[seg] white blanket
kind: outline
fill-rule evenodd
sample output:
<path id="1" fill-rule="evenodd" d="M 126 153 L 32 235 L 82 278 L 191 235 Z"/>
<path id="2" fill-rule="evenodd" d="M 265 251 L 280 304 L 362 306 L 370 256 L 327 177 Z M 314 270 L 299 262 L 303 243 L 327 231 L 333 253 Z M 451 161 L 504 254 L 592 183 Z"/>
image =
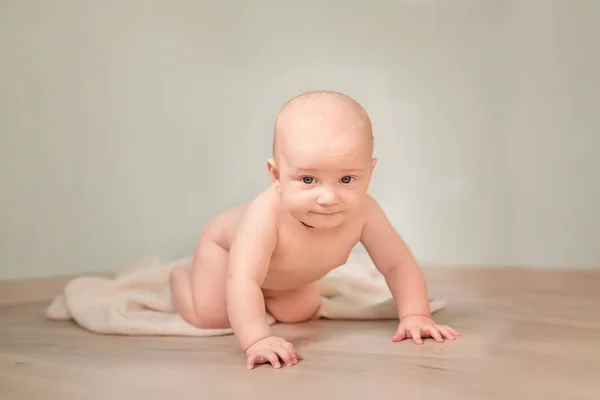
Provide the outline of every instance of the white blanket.
<path id="1" fill-rule="evenodd" d="M 146 258 L 119 271 L 115 277 L 84 276 L 73 279 L 65 287 L 63 293 L 55 298 L 46 310 L 46 317 L 53 320 L 73 320 L 83 328 L 93 332 L 104 334 L 141 335 L 209 336 L 232 334 L 231 329 L 199 329 L 187 323 L 175 310 L 172 303 L 169 288 L 169 272 L 173 267 L 183 265 L 189 267 L 192 263 L 190 258 L 178 260 L 163 264 L 157 258 Z M 332 271 L 318 282 L 322 304 L 318 318 L 355 320 L 394 319 L 398 318 L 391 294 L 382 276 L 375 268 L 368 257 L 353 252 L 346 264 Z M 444 301 L 430 299 L 431 312 L 436 312 L 444 306 Z M 267 314 L 269 325 L 277 322 L 272 316 Z"/>

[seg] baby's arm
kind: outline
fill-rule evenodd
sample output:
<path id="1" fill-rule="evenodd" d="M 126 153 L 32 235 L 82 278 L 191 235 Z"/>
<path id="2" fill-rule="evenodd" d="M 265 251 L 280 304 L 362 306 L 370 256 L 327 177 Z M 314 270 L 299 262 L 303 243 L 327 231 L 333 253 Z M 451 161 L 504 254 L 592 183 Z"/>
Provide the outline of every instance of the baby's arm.
<path id="1" fill-rule="evenodd" d="M 249 205 L 237 231 L 229 253 L 228 273 L 226 286 L 227 306 L 230 323 L 235 335 L 248 358 L 247 365 L 250 370 L 256 363 L 271 362 L 275 367 L 279 367 L 279 356 L 288 365 L 294 364 L 301 356 L 295 352 L 293 345 L 282 339 L 271 336 L 271 330 L 266 319 L 265 302 L 261 287 L 267 273 L 270 264 L 270 260 L 277 241 L 277 222 L 274 208 L 264 199 L 260 198 Z"/>
<path id="2" fill-rule="evenodd" d="M 383 275 L 394 298 L 400 322 L 399 329 L 393 340 L 402 340 L 407 337 L 412 337 L 416 343 L 422 343 L 421 335 L 431 336 L 438 341 L 442 341 L 442 335 L 450 339 L 461 334 L 450 327 L 437 325 L 431 318 L 428 293 L 424 276 L 411 251 L 392 226 L 381 208 L 373 199 L 369 198 L 366 221 L 362 231 L 361 241 L 377 268 Z"/>

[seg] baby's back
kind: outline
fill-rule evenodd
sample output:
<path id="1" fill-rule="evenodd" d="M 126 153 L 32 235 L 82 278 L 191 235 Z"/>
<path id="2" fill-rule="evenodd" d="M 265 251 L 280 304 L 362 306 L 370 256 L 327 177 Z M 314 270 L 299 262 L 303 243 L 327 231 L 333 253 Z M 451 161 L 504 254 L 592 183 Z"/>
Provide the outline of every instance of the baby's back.
<path id="1" fill-rule="evenodd" d="M 275 191 L 270 188 L 257 197 L 254 202 L 264 203 L 271 212 L 276 213 L 277 242 L 271 256 L 269 268 L 262 286 L 267 290 L 284 290 L 298 288 L 320 279 L 330 271 L 346 262 L 351 251 L 360 238 L 363 222 L 361 218 L 354 219 L 338 229 L 330 231 L 318 231 L 306 226 L 282 210 L 279 197 Z M 217 216 L 209 225 L 206 233 L 220 246 L 229 251 L 234 240 L 239 233 L 238 228 L 246 212 L 250 212 L 247 204 L 228 209 Z"/>

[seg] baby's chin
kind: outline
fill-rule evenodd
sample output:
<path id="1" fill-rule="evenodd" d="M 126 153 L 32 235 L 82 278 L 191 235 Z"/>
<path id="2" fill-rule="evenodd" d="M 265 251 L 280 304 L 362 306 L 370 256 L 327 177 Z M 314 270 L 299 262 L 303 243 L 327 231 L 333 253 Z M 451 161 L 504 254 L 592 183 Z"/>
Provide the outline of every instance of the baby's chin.
<path id="1" fill-rule="evenodd" d="M 312 213 L 308 213 L 307 215 L 300 219 L 303 224 L 307 226 L 319 229 L 331 229 L 335 228 L 339 226 L 343 223 L 345 219 L 344 217 L 345 213 L 343 212 L 339 212 L 331 215 Z"/>

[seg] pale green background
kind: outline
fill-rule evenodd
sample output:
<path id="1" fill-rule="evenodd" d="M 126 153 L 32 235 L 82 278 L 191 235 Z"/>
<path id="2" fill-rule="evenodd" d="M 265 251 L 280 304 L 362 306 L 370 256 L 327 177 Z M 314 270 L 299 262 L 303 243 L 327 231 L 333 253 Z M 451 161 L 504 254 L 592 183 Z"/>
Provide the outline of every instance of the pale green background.
<path id="1" fill-rule="evenodd" d="M 249 199 L 268 182 L 265 161 L 269 155 L 273 120 L 281 104 L 296 93 L 316 89 L 340 90 L 356 97 L 370 112 L 374 124 L 378 164 L 372 190 L 422 263 L 594 268 L 600 266 L 600 45 L 600 1 L 501 0 L 495 1 L 222 1 L 56 1 L 0 0 L 0 279 L 110 271 L 150 254 L 165 260 L 188 256 L 203 225 L 219 210 Z"/>

